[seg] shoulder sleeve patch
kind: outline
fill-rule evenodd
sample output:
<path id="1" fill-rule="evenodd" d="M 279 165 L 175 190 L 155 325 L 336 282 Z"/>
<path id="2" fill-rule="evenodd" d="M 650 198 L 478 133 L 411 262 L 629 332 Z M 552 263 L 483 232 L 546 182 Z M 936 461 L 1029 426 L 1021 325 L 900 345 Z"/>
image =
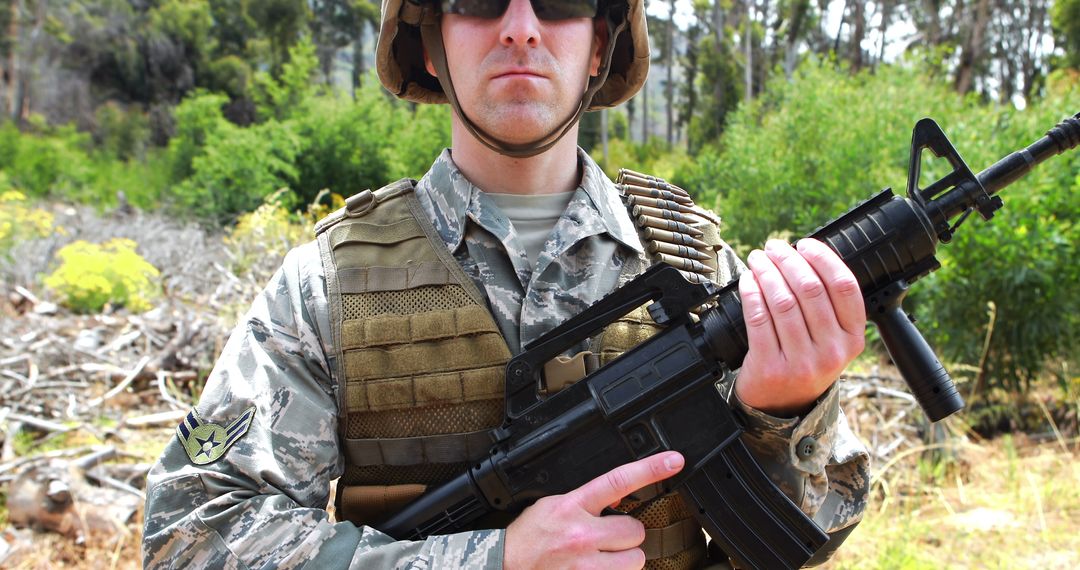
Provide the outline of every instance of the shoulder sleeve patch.
<path id="1" fill-rule="evenodd" d="M 237 418 L 224 427 L 203 421 L 195 409 L 190 412 L 178 426 L 176 431 L 178 439 L 185 449 L 190 460 L 196 465 L 205 465 L 220 459 L 234 443 L 246 434 L 255 416 L 256 407 L 252 406 L 246 410 Z"/>

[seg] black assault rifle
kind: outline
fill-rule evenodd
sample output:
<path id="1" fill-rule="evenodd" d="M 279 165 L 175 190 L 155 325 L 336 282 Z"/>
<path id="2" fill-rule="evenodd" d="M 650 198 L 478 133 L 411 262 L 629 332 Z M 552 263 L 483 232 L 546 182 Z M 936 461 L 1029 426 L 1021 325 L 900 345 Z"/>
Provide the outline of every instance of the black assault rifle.
<path id="1" fill-rule="evenodd" d="M 494 446 L 465 473 L 425 494 L 376 528 L 398 539 L 415 539 L 458 531 L 492 511 L 518 512 L 539 498 L 567 492 L 620 465 L 666 450 L 679 450 L 687 459 L 683 471 L 663 483 L 664 492 L 676 488 L 706 532 L 740 565 L 747 568 L 795 568 L 804 565 L 827 541 L 829 537 L 771 482 L 739 439 L 743 428 L 714 383 L 723 371 L 739 368 L 747 351 L 747 338 L 737 285 L 690 284 L 673 266 L 658 265 L 530 344 L 506 368 L 506 415 L 503 425 L 493 431 Z M 865 298 L 868 317 L 878 326 L 882 339 L 916 399 L 933 422 L 944 418 L 965 406 L 954 383 L 900 305 L 910 283 L 939 268 L 935 253 L 938 242 L 948 243 L 956 229 L 973 210 L 989 220 L 1003 203 L 996 193 L 1042 161 L 1080 145 L 1080 112 L 1057 125 L 1045 137 L 974 175 L 935 122 L 926 118 L 914 127 L 906 199 L 886 189 L 810 235 L 832 247 L 856 275 Z M 635 308 L 649 302 L 649 315 L 666 329 L 566 389 L 546 397 L 541 392 L 543 365 Z M 924 189 L 918 186 L 923 149 L 946 158 L 954 170 Z M 712 304 L 695 319 L 691 311 L 706 303 Z"/>

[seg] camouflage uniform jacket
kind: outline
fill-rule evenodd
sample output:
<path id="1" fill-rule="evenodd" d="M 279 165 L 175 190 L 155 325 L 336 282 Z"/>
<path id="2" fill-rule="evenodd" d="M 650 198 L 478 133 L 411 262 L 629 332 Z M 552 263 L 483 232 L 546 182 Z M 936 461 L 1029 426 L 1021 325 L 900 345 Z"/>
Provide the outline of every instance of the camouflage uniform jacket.
<path id="1" fill-rule="evenodd" d="M 246 568 L 257 567 L 368 568 L 501 568 L 504 531 L 494 530 L 431 537 L 421 542 L 396 542 L 374 529 L 332 520 L 326 509 L 332 480 L 343 474 L 344 463 L 338 442 L 337 408 L 339 384 L 335 377 L 325 278 L 316 243 L 294 249 L 232 334 L 206 385 L 197 409 L 188 415 L 148 476 L 143 558 L 146 568 Z M 490 309 L 513 352 L 647 268 L 637 232 L 610 181 L 585 152 L 580 152 L 583 180 L 532 269 L 508 221 L 485 194 L 465 179 L 445 151 L 417 186 L 417 194 L 446 245 L 488 298 Z M 868 460 L 864 449 L 847 428 L 833 388 L 802 418 L 778 419 L 740 405 L 748 424 L 746 440 L 768 473 L 821 527 L 831 531 L 855 525 L 864 510 L 868 483 Z M 727 247 L 718 278 L 723 283 L 743 269 Z M 199 432 L 195 428 L 212 424 L 225 427 L 217 441 Z M 809 435 L 817 447 L 798 449 Z M 195 443 L 189 452 L 180 436 Z"/>

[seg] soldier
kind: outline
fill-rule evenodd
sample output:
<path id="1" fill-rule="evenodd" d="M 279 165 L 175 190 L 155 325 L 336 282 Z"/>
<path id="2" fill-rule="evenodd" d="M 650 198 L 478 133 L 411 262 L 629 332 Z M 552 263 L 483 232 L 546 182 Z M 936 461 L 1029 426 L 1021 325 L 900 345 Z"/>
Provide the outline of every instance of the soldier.
<path id="1" fill-rule="evenodd" d="M 294 249 L 232 334 L 200 398 L 148 477 L 143 559 L 146 567 L 485 568 L 690 568 L 705 565 L 706 542 L 676 495 L 660 498 L 640 516 L 598 516 L 604 507 L 680 471 L 684 459 L 676 452 L 663 453 L 620 467 L 570 493 L 540 500 L 508 525 L 409 542 L 395 541 L 369 525 L 432 485 L 456 475 L 487 443 L 486 431 L 502 421 L 502 374 L 506 361 L 530 342 L 646 269 L 653 259 L 612 182 L 575 143 L 580 113 L 627 101 L 644 83 L 649 57 L 643 0 L 384 0 L 377 58 L 380 80 L 397 97 L 420 103 L 449 103 L 453 108 L 452 143 L 420 181 L 406 180 L 356 195 L 316 228 L 317 240 Z M 854 277 L 827 246 L 806 239 L 793 247 L 777 240 L 750 254 L 748 272 L 718 238 L 714 215 L 688 205 L 693 228 L 653 235 L 702 240 L 692 256 L 708 252 L 700 270 L 722 283 L 739 276 L 750 347 L 742 369 L 718 381 L 746 422 L 745 440 L 772 479 L 833 538 L 824 551 L 831 552 L 862 517 L 868 485 L 868 457 L 840 413 L 833 381 L 863 347 L 864 306 Z M 623 319 L 579 349 L 609 360 L 657 328 L 640 313 Z M 327 510 L 331 481 L 337 479 L 336 523 Z M 666 241 L 663 251 L 685 251 Z"/>

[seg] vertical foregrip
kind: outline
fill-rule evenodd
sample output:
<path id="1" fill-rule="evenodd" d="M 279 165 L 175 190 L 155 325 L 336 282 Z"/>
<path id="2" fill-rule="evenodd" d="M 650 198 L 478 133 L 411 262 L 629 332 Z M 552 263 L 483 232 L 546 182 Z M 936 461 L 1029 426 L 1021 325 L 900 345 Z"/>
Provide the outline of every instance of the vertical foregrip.
<path id="1" fill-rule="evenodd" d="M 907 382 L 917 401 L 932 422 L 939 421 L 964 408 L 964 402 L 954 382 L 929 345 L 903 310 L 900 303 L 907 292 L 902 283 L 897 285 L 890 299 L 879 306 L 885 310 L 871 312 L 870 317 L 877 326 L 884 344 L 902 376 Z"/>

